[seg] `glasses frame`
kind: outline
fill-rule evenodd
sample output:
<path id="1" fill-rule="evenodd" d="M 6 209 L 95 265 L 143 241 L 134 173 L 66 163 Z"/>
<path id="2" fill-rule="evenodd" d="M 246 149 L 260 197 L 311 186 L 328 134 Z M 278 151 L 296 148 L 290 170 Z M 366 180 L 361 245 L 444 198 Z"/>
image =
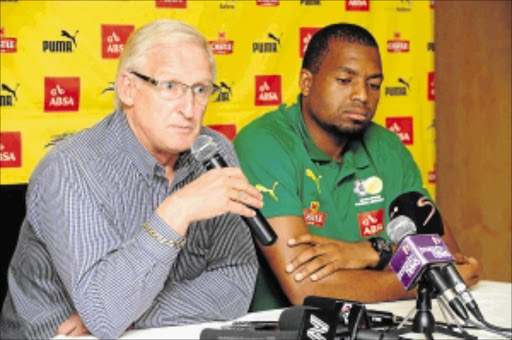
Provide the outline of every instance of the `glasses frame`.
<path id="1" fill-rule="evenodd" d="M 134 75 L 140 79 L 156 87 L 161 91 L 170 90 L 164 86 L 172 85 L 176 86 L 177 85 L 185 89 L 181 94 L 176 97 L 176 99 L 181 98 L 185 94 L 188 89 L 190 89 L 193 95 L 193 98 L 196 100 L 198 93 L 194 92 L 194 88 L 203 87 L 207 89 L 207 94 L 204 98 L 204 101 L 207 102 L 209 97 L 213 95 L 217 91 L 217 87 L 213 84 L 206 85 L 202 84 L 189 85 L 179 81 L 162 81 L 148 76 L 140 73 L 136 71 L 130 71 L 130 73 Z"/>

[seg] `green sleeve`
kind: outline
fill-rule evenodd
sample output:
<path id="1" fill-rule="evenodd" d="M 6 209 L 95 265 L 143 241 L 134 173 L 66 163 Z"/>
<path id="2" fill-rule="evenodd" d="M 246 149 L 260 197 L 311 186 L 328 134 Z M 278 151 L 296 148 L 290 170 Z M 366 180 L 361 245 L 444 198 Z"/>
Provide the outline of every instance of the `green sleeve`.
<path id="1" fill-rule="evenodd" d="M 237 136 L 234 142 L 236 151 L 240 162 L 241 168 L 251 184 L 255 186 L 263 194 L 264 200 L 264 207 L 260 209 L 264 216 L 268 218 L 277 216 L 298 215 L 303 216 L 302 205 L 298 193 L 299 179 L 296 162 L 290 155 L 293 153 L 289 146 L 285 146 L 283 142 L 270 132 L 260 129 L 248 129 L 246 128 Z"/>

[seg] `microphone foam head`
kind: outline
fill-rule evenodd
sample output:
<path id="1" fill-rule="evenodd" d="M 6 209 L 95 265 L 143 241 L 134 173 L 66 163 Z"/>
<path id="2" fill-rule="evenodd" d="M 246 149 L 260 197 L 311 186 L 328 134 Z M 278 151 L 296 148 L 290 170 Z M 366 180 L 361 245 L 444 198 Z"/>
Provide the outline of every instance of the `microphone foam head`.
<path id="1" fill-rule="evenodd" d="M 393 243 L 398 245 L 405 237 L 416 234 L 417 230 L 415 224 L 410 218 L 406 216 L 401 215 L 396 217 L 390 221 L 387 227 L 387 233 L 389 237 Z"/>
<path id="2" fill-rule="evenodd" d="M 441 236 L 444 235 L 444 228 L 441 216 L 435 204 L 428 197 L 421 193 L 413 191 L 402 194 L 396 197 L 391 203 L 389 209 L 389 214 L 391 221 L 396 216 L 403 215 L 409 217 L 415 224 L 418 234 L 437 234 Z"/>
<path id="3" fill-rule="evenodd" d="M 199 135 L 194 141 L 191 147 L 191 152 L 195 159 L 200 162 L 204 162 L 212 158 L 218 151 L 217 145 L 215 143 L 212 137 L 207 135 Z"/>

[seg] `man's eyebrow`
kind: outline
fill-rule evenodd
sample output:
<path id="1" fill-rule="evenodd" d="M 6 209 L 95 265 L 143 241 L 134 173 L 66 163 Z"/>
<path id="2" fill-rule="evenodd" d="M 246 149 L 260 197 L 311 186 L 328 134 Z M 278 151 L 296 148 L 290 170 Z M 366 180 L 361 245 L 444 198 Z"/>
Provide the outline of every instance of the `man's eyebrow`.
<path id="1" fill-rule="evenodd" d="M 346 72 L 351 75 L 357 75 L 358 73 L 354 70 L 348 67 L 344 66 L 341 66 L 337 68 L 340 71 Z M 384 77 L 382 73 L 378 73 L 369 76 L 368 79 L 377 79 L 375 78 L 383 79 Z"/>

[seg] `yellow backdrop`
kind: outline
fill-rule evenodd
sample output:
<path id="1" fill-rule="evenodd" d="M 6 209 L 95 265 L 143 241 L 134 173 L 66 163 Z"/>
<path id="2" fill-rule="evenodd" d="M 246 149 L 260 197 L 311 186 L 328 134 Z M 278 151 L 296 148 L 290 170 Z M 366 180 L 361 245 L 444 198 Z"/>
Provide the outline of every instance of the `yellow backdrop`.
<path id="1" fill-rule="evenodd" d="M 298 92 L 298 74 L 302 59 L 302 51 L 316 29 L 335 22 L 356 23 L 370 30 L 378 41 L 382 55 L 385 80 L 375 121 L 398 134 L 413 154 L 424 177 L 425 185 L 435 197 L 435 144 L 433 72 L 434 51 L 433 34 L 434 1 L 392 0 L 217 0 L 75 1 L 10 1 L 1 0 L 1 125 L 0 184 L 26 183 L 37 162 L 57 142 L 68 135 L 94 124 L 113 110 L 113 86 L 118 58 L 127 37 L 134 29 L 152 20 L 166 18 L 182 20 L 195 26 L 206 36 L 215 52 L 218 74 L 216 81 L 221 93 L 211 99 L 204 123 L 221 131 L 230 137 L 255 118 L 283 103 L 294 103 Z"/>

